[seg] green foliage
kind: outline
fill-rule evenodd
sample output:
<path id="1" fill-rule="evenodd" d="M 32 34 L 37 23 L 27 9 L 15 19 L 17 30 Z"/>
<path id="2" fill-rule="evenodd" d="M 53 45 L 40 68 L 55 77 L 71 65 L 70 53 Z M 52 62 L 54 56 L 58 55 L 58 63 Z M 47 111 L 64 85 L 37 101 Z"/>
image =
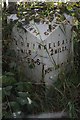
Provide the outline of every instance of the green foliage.
<path id="1" fill-rule="evenodd" d="M 27 92 L 18 92 L 18 96 L 22 98 L 27 98 L 28 96 Z"/>
<path id="2" fill-rule="evenodd" d="M 11 92 L 12 86 L 8 86 L 4 88 L 3 89 L 3 95 L 6 94 L 4 95 L 10 96 Z"/>
<path id="3" fill-rule="evenodd" d="M 11 101 L 10 104 L 12 111 L 16 112 L 20 110 L 20 105 L 17 103 L 19 102 Z"/>
<path id="4" fill-rule="evenodd" d="M 20 82 L 15 84 L 16 86 L 16 90 L 20 92 L 21 91 L 26 92 L 27 91 L 31 92 L 30 89 L 31 91 L 33 87 L 31 83 L 30 81 L 30 83 L 26 82 Z"/>
<path id="5" fill-rule="evenodd" d="M 11 36 L 12 27 L 14 26 L 14 23 L 7 24 L 6 22 L 7 18 L 7 12 L 4 12 L 3 15 L 3 65 L 4 68 L 3 73 L 3 98 L 3 118 L 17 118 L 24 117 L 28 114 L 37 113 L 45 111 L 59 111 L 64 110 L 68 112 L 70 118 L 77 118 L 78 116 L 78 112 L 76 111 L 80 111 L 79 106 L 80 108 L 79 101 L 80 101 L 79 94 L 78 86 L 80 86 L 80 84 L 79 80 L 80 74 L 79 70 L 80 70 L 79 60 L 80 56 L 79 51 L 80 53 L 79 45 L 80 33 L 79 35 L 80 30 L 79 15 L 80 17 L 78 6 L 79 8 L 80 3 L 69 3 L 67 4 L 59 3 L 56 7 L 53 2 L 46 2 L 44 6 L 39 5 L 39 2 L 34 2 L 31 4 L 32 3 L 25 4 L 25 6 L 22 5 L 22 2 L 18 7 L 18 11 L 17 15 L 22 19 L 23 17 L 31 19 L 29 16 L 33 14 L 35 16 L 36 13 L 32 12 L 32 10 L 35 6 L 35 8 L 43 9 L 43 13 L 41 9 L 38 13 L 40 19 L 40 17 L 44 19 L 45 16 L 51 18 L 55 10 L 59 14 L 58 19 L 59 17 L 58 21 L 62 21 L 65 19 L 63 15 L 61 15 L 65 12 L 75 17 L 76 17 L 75 22 L 77 25 L 75 23 L 74 32 L 74 42 L 75 52 L 74 57 L 76 62 L 73 71 L 69 74 L 70 73 L 67 74 L 66 75 L 64 70 L 60 72 L 59 79 L 49 88 L 44 87 L 46 86 L 38 85 L 30 81 L 31 82 L 27 82 L 26 77 L 24 82 L 23 80 L 24 78 L 24 74 L 23 71 L 24 67 L 22 63 L 19 67 L 19 69 L 17 68 L 17 64 L 14 59 L 12 61 L 12 58 L 16 57 L 16 55 L 14 51 L 9 49 L 10 45 L 12 41 Z M 34 64 L 30 64 L 29 66 L 32 70 L 35 66 Z M 24 14 L 23 12 L 27 9 L 28 9 L 28 14 Z M 18 27 L 22 27 L 20 23 L 17 23 Z M 6 67 L 5 68 L 6 64 L 8 64 L 8 66 Z M 9 59 L 7 58 L 8 56 L 9 58 Z M 58 66 L 55 67 L 58 68 Z M 9 66 L 10 69 L 8 69 Z M 31 102 L 29 100 L 30 98 Z M 34 16 L 33 19 L 35 18 Z M 5 60 L 4 58 L 5 55 Z M 51 12 L 52 10 L 52 14 Z M 77 99 L 78 97 L 78 101 Z M 21 114 L 20 112 L 21 110 Z"/>
<path id="6" fill-rule="evenodd" d="M 68 104 L 69 114 L 70 118 L 77 118 L 77 115 L 75 109 L 75 105 L 72 101 L 70 102 L 69 100 Z"/>
<path id="7" fill-rule="evenodd" d="M 37 98 L 37 95 L 36 97 L 34 92 L 32 92 L 34 88 L 34 85 L 32 90 L 32 86 L 31 88 L 26 81 L 25 83 L 23 82 L 21 83 L 17 84 L 19 83 L 17 83 L 11 86 L 4 87 L 3 90 L 3 117 L 6 118 L 6 116 L 8 113 L 9 111 L 10 115 L 11 116 L 7 115 L 9 116 L 7 117 L 15 117 L 11 115 L 15 112 L 16 113 L 19 111 L 24 112 L 25 116 L 29 111 L 29 113 L 33 113 L 34 111 L 34 110 L 37 110 L 39 106 L 39 104 L 37 102 L 40 100 L 37 100 L 41 98 Z M 26 82 L 27 87 L 26 85 L 26 89 L 23 89 L 25 88 L 21 86 L 25 85 Z M 4 107 L 5 103 L 5 101 L 7 101 L 6 106 L 7 107 Z M 7 108 L 8 108 L 9 108 L 8 111 Z M 15 116 L 18 117 L 20 116 Z M 6 109 L 7 111 L 6 113 Z M 36 112 L 38 111 L 35 111 Z"/>
<path id="8" fill-rule="evenodd" d="M 79 78 L 76 79 L 76 75 L 74 71 L 73 72 L 72 71 L 70 75 L 68 72 L 68 77 L 64 72 L 64 71 L 59 75 L 61 76 L 63 77 L 61 77 L 56 81 L 52 87 L 51 91 L 52 90 L 53 91 L 52 94 L 54 93 L 54 95 L 55 99 L 54 97 L 56 104 L 53 105 L 56 106 L 57 104 L 57 109 L 61 110 L 65 110 L 68 111 L 70 119 L 71 118 L 75 118 L 79 117 L 76 115 L 78 115 L 76 111 L 77 107 L 78 109 L 77 102 L 77 98 L 79 94 L 78 95 L 78 91 L 77 87 L 79 82 Z M 79 102 L 79 99 L 78 101 Z"/>
<path id="9" fill-rule="evenodd" d="M 27 104 L 28 103 L 27 98 L 23 98 L 25 97 L 21 98 L 23 97 L 17 97 L 17 103 L 18 101 L 21 106 L 22 104 L 22 106 Z"/>
<path id="10" fill-rule="evenodd" d="M 6 75 L 6 74 L 2 76 L 3 81 L 2 82 L 3 86 L 12 85 L 15 83 L 16 83 L 16 81 L 13 75 L 12 73 L 12 75 L 8 75 L 9 73 Z"/>

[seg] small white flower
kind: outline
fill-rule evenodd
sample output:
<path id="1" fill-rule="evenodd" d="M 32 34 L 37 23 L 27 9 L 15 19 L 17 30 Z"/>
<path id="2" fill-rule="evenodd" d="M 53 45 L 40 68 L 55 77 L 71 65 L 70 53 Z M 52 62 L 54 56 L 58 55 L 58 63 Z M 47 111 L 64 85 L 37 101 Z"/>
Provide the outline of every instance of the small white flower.
<path id="1" fill-rule="evenodd" d="M 17 1 L 17 4 L 20 5 L 20 1 Z"/>
<path id="2" fill-rule="evenodd" d="M 27 99 L 30 105 L 32 102 L 31 100 L 28 96 Z"/>
<path id="3" fill-rule="evenodd" d="M 16 113 L 13 113 L 13 115 L 16 119 Z"/>
<path id="4" fill-rule="evenodd" d="M 21 114 L 21 111 L 18 111 L 17 114 Z"/>
<path id="5" fill-rule="evenodd" d="M 57 2 L 53 4 L 55 5 L 59 4 L 57 3 Z"/>

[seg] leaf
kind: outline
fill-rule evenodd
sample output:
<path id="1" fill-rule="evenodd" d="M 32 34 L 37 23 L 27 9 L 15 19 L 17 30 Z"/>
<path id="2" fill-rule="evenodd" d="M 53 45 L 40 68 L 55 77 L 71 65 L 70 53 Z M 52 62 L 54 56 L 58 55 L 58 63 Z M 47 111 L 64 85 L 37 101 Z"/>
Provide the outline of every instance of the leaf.
<path id="1" fill-rule="evenodd" d="M 20 98 L 22 97 L 17 97 L 17 101 L 20 105 L 24 106 L 23 105 L 29 104 L 28 103 L 27 97 L 26 99 Z"/>
<path id="2" fill-rule="evenodd" d="M 20 111 L 20 106 L 18 102 L 13 101 L 9 103 L 11 104 L 10 105 L 12 109 L 14 112 L 19 111 Z"/>
<path id="3" fill-rule="evenodd" d="M 10 91 L 12 88 L 12 86 L 9 86 L 5 87 L 6 92 L 7 91 Z"/>
<path id="4" fill-rule="evenodd" d="M 27 92 L 18 92 L 19 97 L 23 98 L 27 98 L 28 94 Z"/>
<path id="5" fill-rule="evenodd" d="M 11 92 L 12 86 L 8 86 L 4 88 L 3 89 L 3 98 L 5 95 L 10 96 Z"/>
<path id="6" fill-rule="evenodd" d="M 5 73 L 6 76 L 14 76 L 14 73 L 10 72 Z"/>
<path id="7" fill-rule="evenodd" d="M 68 5 L 67 8 L 68 10 L 72 10 L 73 9 L 71 5 Z"/>
<path id="8" fill-rule="evenodd" d="M 3 86 L 14 85 L 12 84 L 16 83 L 16 81 L 14 77 L 13 76 L 9 76 L 3 75 L 2 77 L 3 81 L 2 82 Z"/>
<path id="9" fill-rule="evenodd" d="M 28 91 L 26 92 L 31 91 L 32 91 L 32 84 L 27 82 L 21 82 L 14 84 L 17 86 L 16 89 L 16 90 L 21 91 Z"/>
<path id="10" fill-rule="evenodd" d="M 6 111 L 3 111 L 3 115 L 2 113 L 3 118 L 11 118 L 11 113 Z"/>
<path id="11" fill-rule="evenodd" d="M 16 90 L 19 91 L 23 91 L 24 90 L 23 83 L 21 82 L 18 83 L 14 85 L 17 85 Z"/>

